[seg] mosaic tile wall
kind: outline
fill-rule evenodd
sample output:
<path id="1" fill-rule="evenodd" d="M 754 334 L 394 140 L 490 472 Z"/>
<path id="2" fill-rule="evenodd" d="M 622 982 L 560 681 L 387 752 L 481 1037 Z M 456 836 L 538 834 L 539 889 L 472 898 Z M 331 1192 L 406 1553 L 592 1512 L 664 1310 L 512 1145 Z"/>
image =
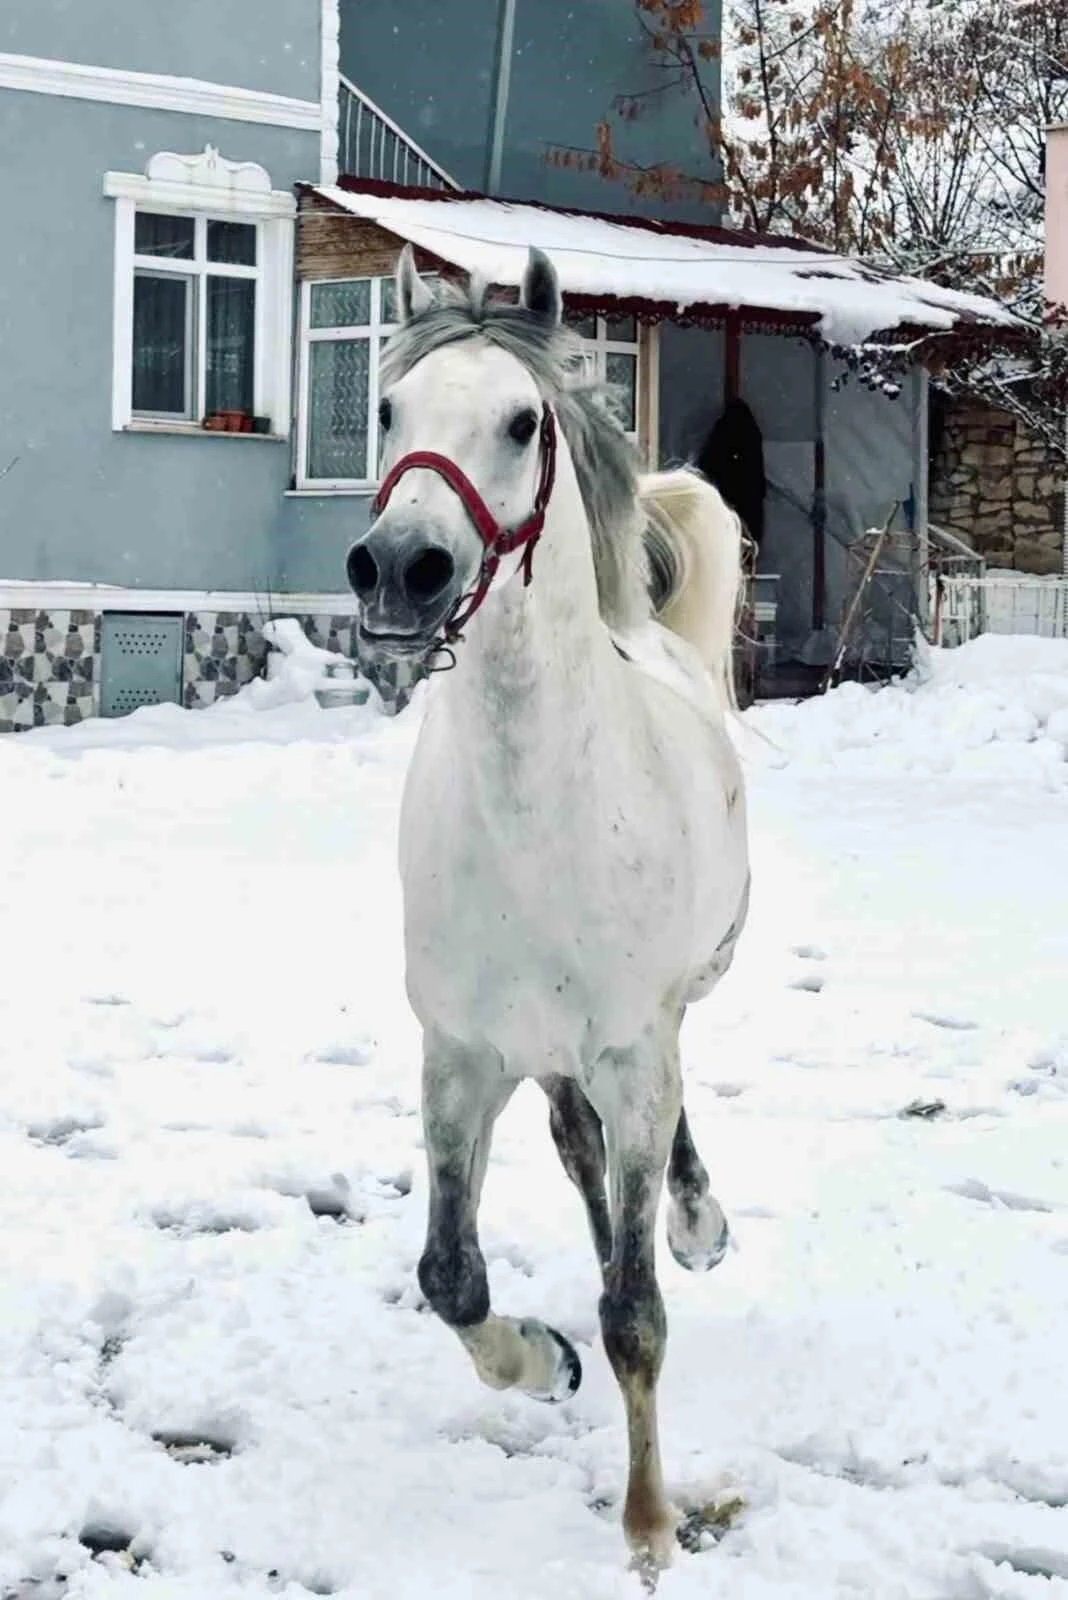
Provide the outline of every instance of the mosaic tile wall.
<path id="1" fill-rule="evenodd" d="M 15 732 L 37 726 L 76 723 L 99 713 L 100 614 L 87 610 L 0 609 L 0 733 Z M 265 618 L 242 612 L 186 613 L 184 631 L 182 704 L 190 710 L 210 706 L 217 697 L 232 694 L 264 671 L 269 648 L 261 630 Z M 352 660 L 355 656 L 355 619 L 351 614 L 298 617 L 309 640 Z"/>
<path id="2" fill-rule="evenodd" d="M 71 725 L 96 714 L 98 707 L 99 616 L 88 610 L 43 610 L 36 608 L 0 609 L 0 733 L 59 724 Z"/>
<path id="3" fill-rule="evenodd" d="M 263 674 L 269 649 L 261 631 L 264 618 L 243 613 L 191 613 L 186 615 L 183 684 L 183 703 L 189 710 L 209 706 L 218 698 L 232 694 L 254 677 Z M 305 634 L 313 643 L 352 659 L 355 654 L 355 616 L 298 616 Z M 287 614 L 281 607 L 276 614 L 282 616 Z"/>
<path id="4" fill-rule="evenodd" d="M 255 677 L 263 674 L 268 647 L 259 629 L 258 619 L 240 612 L 188 613 L 185 620 L 185 640 L 183 670 L 183 702 L 187 710 L 206 707 L 220 697 L 232 694 Z"/>

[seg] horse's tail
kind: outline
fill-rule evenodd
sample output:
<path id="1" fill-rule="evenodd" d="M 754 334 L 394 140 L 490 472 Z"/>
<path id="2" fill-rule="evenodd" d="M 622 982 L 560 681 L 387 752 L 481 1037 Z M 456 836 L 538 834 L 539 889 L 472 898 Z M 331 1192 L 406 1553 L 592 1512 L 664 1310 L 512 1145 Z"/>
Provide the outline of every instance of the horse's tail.
<path id="1" fill-rule="evenodd" d="M 647 519 L 645 539 L 652 577 L 652 599 L 657 620 L 696 649 L 715 681 L 726 708 L 737 710 L 734 680 L 733 643 L 741 593 L 743 536 L 740 520 L 712 485 L 693 469 L 681 468 L 640 478 L 639 496 Z"/>

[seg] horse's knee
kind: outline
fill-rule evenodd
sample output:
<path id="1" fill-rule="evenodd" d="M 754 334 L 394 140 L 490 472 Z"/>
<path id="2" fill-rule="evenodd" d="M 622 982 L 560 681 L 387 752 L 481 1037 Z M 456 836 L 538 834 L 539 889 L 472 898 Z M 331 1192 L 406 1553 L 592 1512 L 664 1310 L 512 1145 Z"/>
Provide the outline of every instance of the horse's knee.
<path id="1" fill-rule="evenodd" d="M 617 1269 L 609 1268 L 599 1308 L 603 1342 L 614 1372 L 621 1383 L 639 1379 L 650 1385 L 655 1383 L 661 1367 L 666 1340 L 666 1317 L 662 1297 L 652 1273 L 640 1277 L 626 1276 Z"/>
<path id="2" fill-rule="evenodd" d="M 458 1239 L 447 1243 L 433 1238 L 428 1243 L 418 1266 L 418 1279 L 422 1292 L 437 1315 L 450 1326 L 456 1328 L 469 1327 L 483 1322 L 489 1313 L 490 1299 L 484 1262 L 475 1241 Z"/>

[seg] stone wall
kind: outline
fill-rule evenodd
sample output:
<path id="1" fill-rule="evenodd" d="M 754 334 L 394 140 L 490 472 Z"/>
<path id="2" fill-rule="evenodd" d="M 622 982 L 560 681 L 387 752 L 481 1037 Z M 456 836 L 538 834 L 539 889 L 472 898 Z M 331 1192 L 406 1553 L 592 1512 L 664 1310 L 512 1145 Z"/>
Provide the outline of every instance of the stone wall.
<path id="1" fill-rule="evenodd" d="M 942 402 L 940 424 L 933 427 L 929 490 L 930 520 L 968 540 L 991 566 L 1042 574 L 1062 572 L 1064 558 L 1062 470 L 1042 443 L 1026 433 L 1012 415 L 972 402 Z"/>

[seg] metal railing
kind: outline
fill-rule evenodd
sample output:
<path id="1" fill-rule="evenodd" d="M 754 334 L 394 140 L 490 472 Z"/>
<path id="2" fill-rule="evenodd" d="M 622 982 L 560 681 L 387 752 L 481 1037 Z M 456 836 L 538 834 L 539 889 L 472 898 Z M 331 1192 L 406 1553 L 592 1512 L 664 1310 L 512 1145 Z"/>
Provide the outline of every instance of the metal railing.
<path id="1" fill-rule="evenodd" d="M 941 575 L 937 581 L 935 643 L 953 645 L 966 642 L 982 633 L 1025 635 L 1068 639 L 1068 578 L 985 573 L 982 577 L 971 574 L 960 576 Z"/>
<path id="2" fill-rule="evenodd" d="M 342 75 L 339 86 L 339 172 L 347 176 L 447 190 L 461 187 L 437 163 L 364 93 Z"/>

